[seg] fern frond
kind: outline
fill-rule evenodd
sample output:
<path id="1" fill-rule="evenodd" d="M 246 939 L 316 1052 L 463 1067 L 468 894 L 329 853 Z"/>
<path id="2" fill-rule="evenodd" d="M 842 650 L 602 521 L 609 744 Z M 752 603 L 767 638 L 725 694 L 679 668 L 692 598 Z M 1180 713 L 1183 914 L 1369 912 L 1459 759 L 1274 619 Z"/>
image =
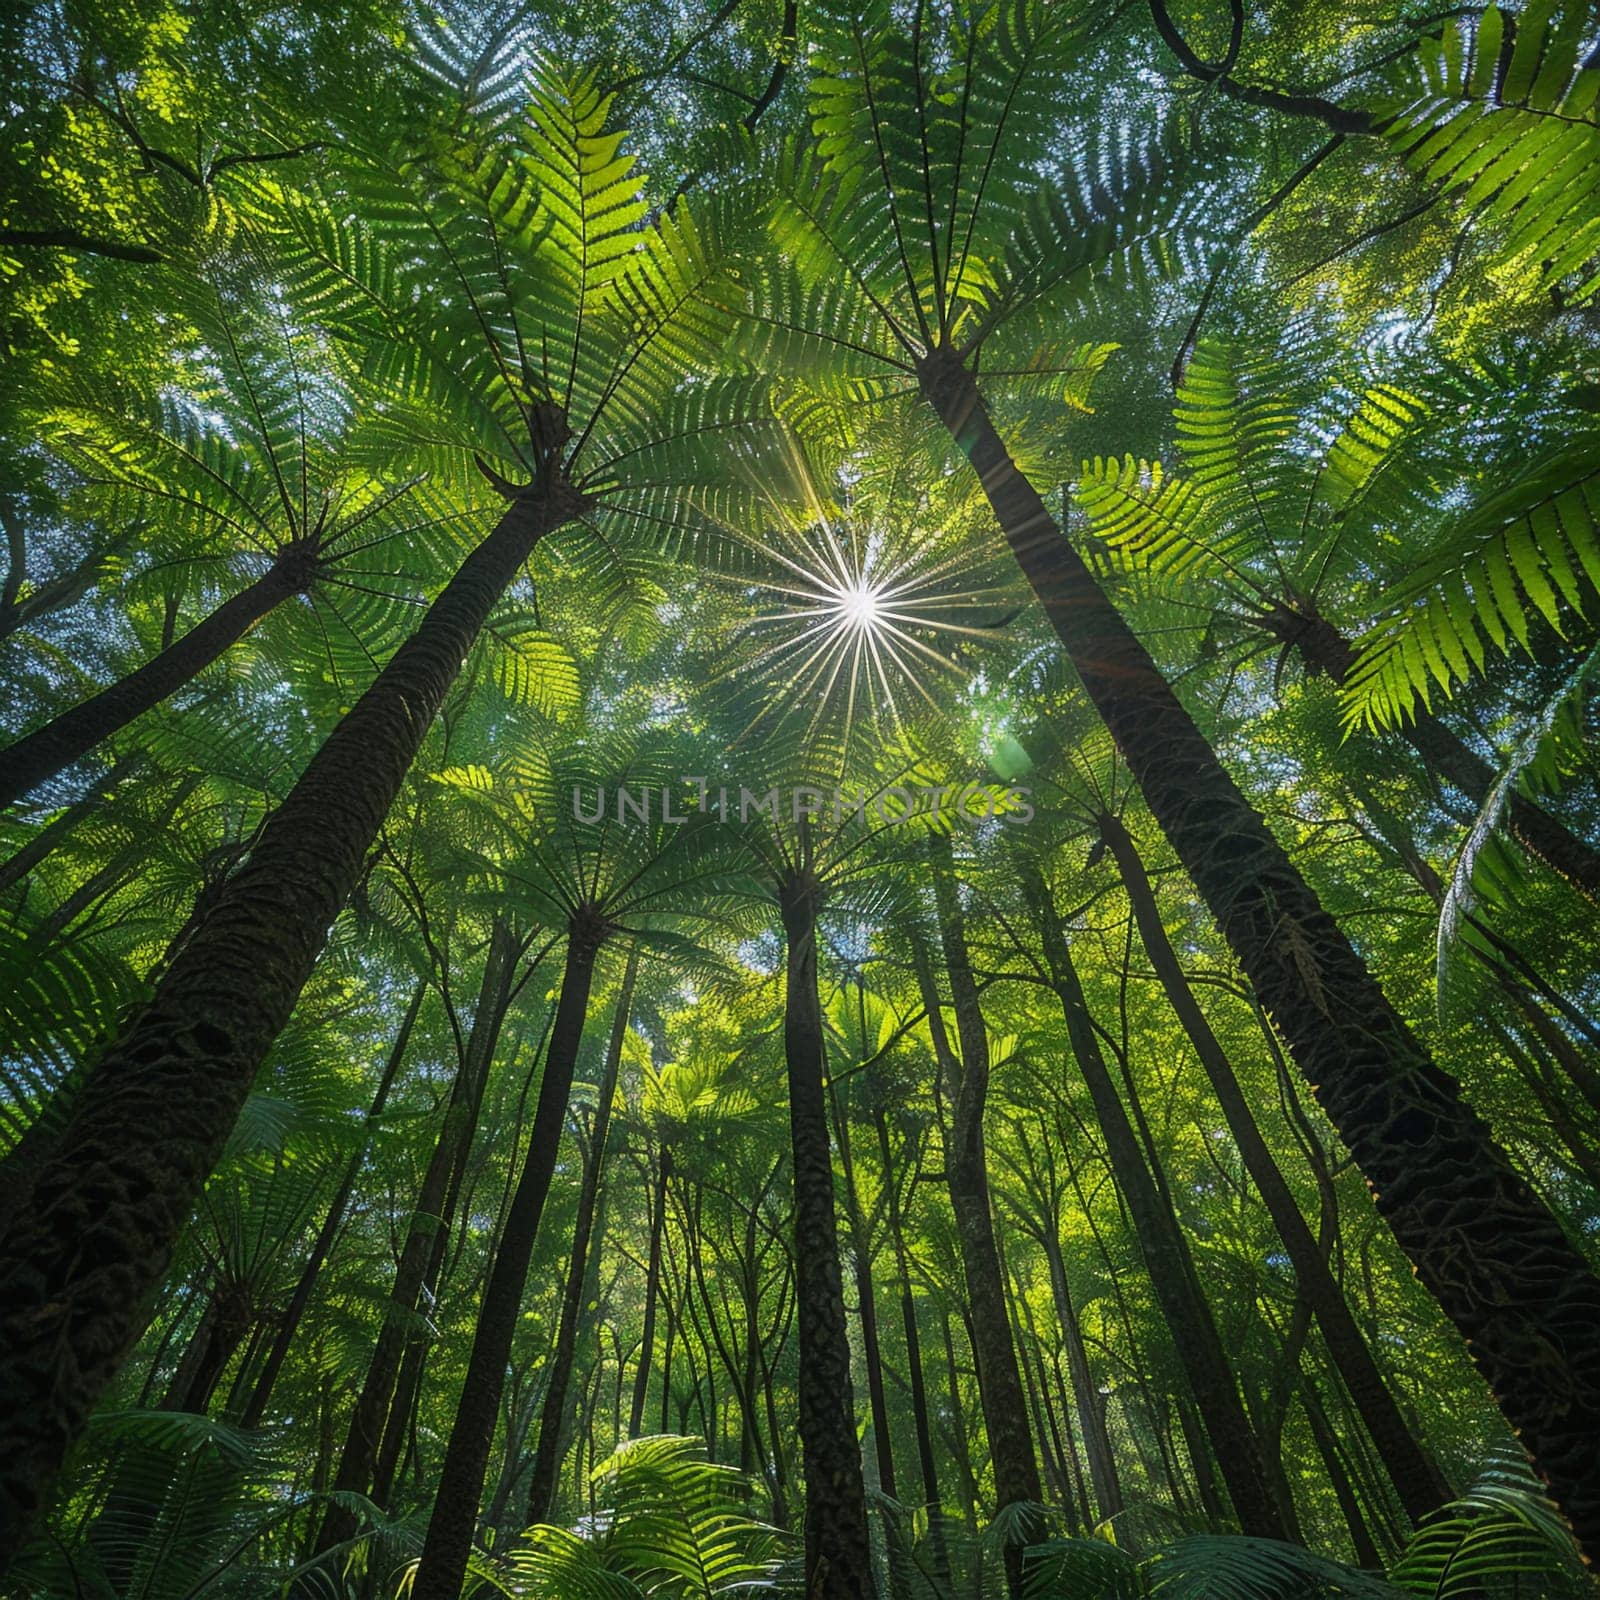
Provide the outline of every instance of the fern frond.
<path id="1" fill-rule="evenodd" d="M 1600 463 L 1592 440 L 1559 451 L 1515 483 L 1452 521 L 1431 555 L 1383 598 L 1382 609 L 1392 614 L 1364 644 L 1344 689 L 1346 726 L 1395 726 L 1484 668 L 1488 654 L 1531 649 L 1533 628 L 1541 622 L 1561 634 L 1571 618 L 1591 618 L 1600 592 Z"/>
<path id="2" fill-rule="evenodd" d="M 1240 576 L 1230 553 L 1249 542 L 1228 528 L 1210 494 L 1192 479 L 1166 475 L 1159 462 L 1143 462 L 1129 456 L 1120 461 L 1100 458 L 1084 462 L 1073 495 L 1098 537 L 1131 567 L 1176 580 L 1198 567 L 1209 568 L 1214 576 Z"/>
<path id="3" fill-rule="evenodd" d="M 1463 209 L 1478 208 L 1503 230 L 1500 259 L 1523 262 L 1541 290 L 1575 274 L 1569 297 L 1574 303 L 1592 297 L 1600 287 L 1600 191 L 1593 176 L 1600 167 L 1600 60 L 1582 57 L 1590 9 L 1574 0 L 1536 0 L 1518 13 L 1499 6 L 1448 21 L 1438 35 L 1422 40 L 1415 57 L 1418 81 L 1385 107 L 1384 135 L 1418 176 L 1456 191 Z"/>

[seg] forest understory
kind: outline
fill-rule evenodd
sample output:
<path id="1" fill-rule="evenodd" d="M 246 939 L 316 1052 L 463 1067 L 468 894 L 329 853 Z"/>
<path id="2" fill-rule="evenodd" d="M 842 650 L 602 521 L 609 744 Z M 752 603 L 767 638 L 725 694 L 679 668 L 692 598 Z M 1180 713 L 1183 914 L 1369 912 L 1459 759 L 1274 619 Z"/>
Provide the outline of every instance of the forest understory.
<path id="1" fill-rule="evenodd" d="M 0 1593 L 22 1600 L 526 1600 L 1585 1600 L 1600 1540 L 1600 13 L 1580 0 L 1402 10 L 1364 0 L 438 0 L 13 0 L 0 26 L 0 1285 Z"/>

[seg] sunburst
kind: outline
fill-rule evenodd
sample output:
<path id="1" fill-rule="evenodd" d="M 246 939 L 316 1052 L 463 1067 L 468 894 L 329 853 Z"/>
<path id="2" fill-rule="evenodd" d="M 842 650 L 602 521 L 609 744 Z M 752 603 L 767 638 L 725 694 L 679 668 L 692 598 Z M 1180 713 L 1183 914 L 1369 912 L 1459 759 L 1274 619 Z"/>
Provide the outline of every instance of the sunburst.
<path id="1" fill-rule="evenodd" d="M 785 529 L 781 542 L 751 538 L 768 571 L 745 586 L 757 612 L 737 624 L 738 631 L 758 640 L 758 650 L 729 671 L 761 679 L 770 692 L 740 739 L 762 724 L 774 731 L 804 716 L 808 739 L 836 720 L 843 750 L 857 733 L 901 734 L 911 710 L 943 711 L 933 689 L 970 671 L 961 658 L 976 646 L 992 644 L 1012 615 L 1013 592 L 995 579 L 991 561 L 970 540 L 938 530 L 904 531 L 885 523 L 864 523 L 816 513 L 806 527 Z"/>

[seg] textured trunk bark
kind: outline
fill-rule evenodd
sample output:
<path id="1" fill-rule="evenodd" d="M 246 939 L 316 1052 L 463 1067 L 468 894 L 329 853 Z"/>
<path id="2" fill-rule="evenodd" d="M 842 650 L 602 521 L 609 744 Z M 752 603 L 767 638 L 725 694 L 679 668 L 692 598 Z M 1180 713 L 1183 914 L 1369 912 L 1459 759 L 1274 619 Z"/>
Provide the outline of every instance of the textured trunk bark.
<path id="1" fill-rule="evenodd" d="M 9 1228 L 13 1220 L 25 1210 L 35 1182 L 57 1148 L 76 1096 L 86 1074 L 83 1065 L 74 1064 L 40 1106 L 38 1111 L 0 1162 L 0 1230 Z"/>
<path id="2" fill-rule="evenodd" d="M 784 1029 L 795 1196 L 795 1251 L 799 1355 L 799 1427 L 806 1484 L 804 1546 L 806 1600 L 874 1600 L 872 1561 L 850 1368 L 850 1351 L 843 1297 L 825 1086 L 825 1044 L 818 985 L 815 920 L 821 891 L 809 872 L 796 872 L 781 886 L 780 906 L 787 945 L 787 982 Z"/>
<path id="3" fill-rule="evenodd" d="M 629 952 L 604 1065 L 592 1131 L 590 1159 L 583 1174 L 568 1270 L 564 1285 L 556 1340 L 544 1397 L 526 1511 L 526 1525 L 548 1521 L 559 1476 L 567 1417 L 567 1396 L 589 1268 L 589 1250 L 603 1177 L 606 1144 L 630 1013 L 638 960 L 636 947 Z"/>
<path id="4" fill-rule="evenodd" d="M 1259 1447 L 1209 1308 L 1200 1294 L 1181 1229 L 1162 1199 L 1099 1046 L 1068 945 L 1041 878 L 1030 869 L 1024 883 L 1041 937 L 1045 960 L 1061 1003 L 1072 1050 L 1092 1101 L 1117 1185 L 1127 1204 L 1152 1287 L 1211 1442 L 1242 1530 L 1252 1536 L 1282 1539 L 1286 1533 L 1266 1480 Z"/>
<path id="5" fill-rule="evenodd" d="M 647 1400 L 660 1286 L 662 1237 L 671 1167 L 671 1152 L 664 1146 L 660 1151 L 653 1210 L 651 1215 L 649 1253 L 646 1274 L 640 1353 L 635 1373 L 631 1404 L 628 1437 L 635 1438 L 640 1435 Z"/>
<path id="6" fill-rule="evenodd" d="M 486 1078 L 497 1046 L 512 988 L 515 944 L 508 925 L 498 920 L 493 928 L 468 1039 L 400 1255 L 383 1319 L 350 1421 L 332 1488 L 347 1494 L 366 1494 L 380 1485 L 379 1465 L 383 1445 L 399 1439 L 387 1426 L 395 1413 L 398 1388 L 417 1340 L 415 1326 L 418 1307 L 442 1257 L 462 1170 L 475 1135 Z M 323 1516 L 312 1553 L 321 1556 L 353 1536 L 359 1524 L 354 1513 L 343 1505 L 331 1504 Z M 391 1472 L 398 1452 L 392 1448 L 385 1469 Z"/>
<path id="7" fill-rule="evenodd" d="M 1259 816 L 1233 782 L 1140 643 L 1101 591 L 1001 442 L 970 374 L 942 350 L 923 367 L 922 392 L 969 458 L 1012 549 L 1153 812 L 1375 1195 L 1377 1205 L 1423 1281 L 1461 1332 L 1504 1412 L 1591 1557 L 1600 1553 L 1600 1280 L 1460 1095 L 1459 1085 L 1432 1062 Z"/>
<path id="8" fill-rule="evenodd" d="M 1600 852 L 1520 793 L 1513 796 L 1507 809 L 1507 828 L 1522 846 L 1591 900 L 1600 903 Z M 1499 774 L 1448 727 L 1424 711 L 1398 731 L 1432 772 L 1480 806 L 1487 798 Z M 1308 671 L 1343 686 L 1356 659 L 1355 647 L 1329 622 L 1315 613 L 1284 605 L 1273 612 L 1271 622 L 1275 635 L 1297 649 Z"/>
<path id="9" fill-rule="evenodd" d="M 262 1059 L 288 1018 L 428 728 L 495 602 L 516 576 L 542 534 L 573 516 L 584 503 L 569 491 L 556 497 L 519 500 L 464 562 L 415 630 L 327 740 L 264 828 L 252 852 L 120 1040 L 101 1055 L 56 1153 L 36 1180 L 32 1205 L 0 1242 L 0 1549 L 13 1552 L 39 1511 L 66 1450 L 142 1329 L 147 1298 L 168 1267 L 175 1241 L 230 1132 Z"/>
<path id="10" fill-rule="evenodd" d="M 1450 1498 L 1450 1489 L 1431 1457 L 1412 1433 L 1388 1388 L 1322 1251 L 1260 1131 L 1226 1053 L 1196 999 L 1167 936 L 1147 873 L 1130 834 L 1119 818 L 1106 813 L 1099 820 L 1100 831 L 1121 874 L 1143 945 L 1171 1006 L 1196 1051 L 1240 1154 L 1290 1259 L 1299 1286 L 1319 1324 L 1330 1355 L 1376 1445 L 1403 1507 L 1416 1524 Z"/>
<path id="11" fill-rule="evenodd" d="M 273 1339 L 240 1420 L 241 1427 L 253 1428 L 259 1425 L 322 1268 L 343 1225 L 345 1214 L 370 1146 L 373 1129 L 384 1110 L 391 1089 L 408 1048 L 410 1036 L 426 993 L 426 985 L 419 982 L 389 1051 L 374 1097 L 365 1115 L 359 1137 L 300 1276 L 274 1332 Z"/>
<path id="12" fill-rule="evenodd" d="M 8 807 L 197 677 L 276 606 L 307 586 L 295 565 L 279 561 L 251 585 L 222 604 L 182 638 L 121 679 L 0 751 L 0 809 Z"/>
<path id="13" fill-rule="evenodd" d="M 596 956 L 609 928 L 598 914 L 585 907 L 569 923 L 567 959 L 554 1023 L 551 1030 L 529 1144 L 484 1291 L 463 1387 L 438 1478 L 438 1489 L 412 1591 L 413 1600 L 458 1600 L 471 1552 L 483 1482 L 496 1427 L 507 1364 L 543 1206 L 555 1170 L 577 1056 L 584 1029 Z"/>

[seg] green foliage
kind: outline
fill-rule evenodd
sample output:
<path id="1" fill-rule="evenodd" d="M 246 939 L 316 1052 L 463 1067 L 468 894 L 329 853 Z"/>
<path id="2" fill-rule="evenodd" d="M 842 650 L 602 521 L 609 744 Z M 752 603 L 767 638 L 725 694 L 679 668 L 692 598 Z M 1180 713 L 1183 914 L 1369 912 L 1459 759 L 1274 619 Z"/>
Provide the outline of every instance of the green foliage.
<path id="1" fill-rule="evenodd" d="M 1142 1557 L 1100 1538 L 1047 1541 L 1028 1552 L 1024 1590 L 1030 1600 L 1341 1600 L 1396 1600 L 1403 1595 L 1425 1600 L 1498 1600 L 1532 1591 L 1551 1598 L 1592 1592 L 1566 1528 L 1523 1464 L 1510 1461 L 1485 1471 L 1462 1497 L 1450 1503 L 1416 1532 L 1384 1578 L 1340 1564 L 1295 1545 L 1236 1536 L 1199 1535 L 1178 1539 Z"/>
<path id="2" fill-rule="evenodd" d="M 1474 673 L 1484 671 L 1488 651 L 1531 650 L 1534 629 L 1542 624 L 1562 635 L 1572 619 L 1592 616 L 1600 583 L 1600 466 L 1596 462 L 1594 440 L 1577 442 L 1532 467 L 1524 478 L 1447 521 L 1432 549 L 1421 553 L 1408 576 L 1382 596 L 1380 606 L 1391 618 L 1376 625 L 1350 675 L 1347 715 L 1352 724 L 1393 725 L 1430 706 L 1436 694 L 1449 695 Z"/>
<path id="3" fill-rule="evenodd" d="M 1391 1583 L 1403 1593 L 1427 1600 L 1464 1600 L 1469 1596 L 1515 1596 L 1532 1588 L 1553 1600 L 1592 1593 L 1592 1582 L 1574 1552 L 1570 1532 L 1520 1460 L 1510 1457 L 1482 1473 L 1464 1494 L 1416 1532 L 1389 1573 Z"/>
<path id="4" fill-rule="evenodd" d="M 1512 268 L 1546 287 L 1564 286 L 1574 302 L 1590 298 L 1600 287 L 1593 260 L 1600 243 L 1600 208 L 1592 175 L 1600 154 L 1600 64 L 1587 52 L 1590 17 L 1584 6 L 1564 0 L 1539 0 L 1520 10 L 1491 5 L 1478 14 L 1448 19 L 1439 35 L 1421 40 L 1405 91 L 1384 109 L 1384 135 L 1409 167 L 1429 181 L 1449 188 L 1466 211 L 1478 210 L 1500 233 L 1497 254 Z"/>
<path id="5" fill-rule="evenodd" d="M 466 1593 L 669 1600 L 798 1589 L 808 1483 L 801 1400 L 780 881 L 810 871 L 846 1333 L 867 1483 L 887 1600 L 1008 1595 L 1007 1546 L 1047 1518 L 1023 1587 L 1041 1600 L 1561 1597 L 1587 1593 L 1555 1514 L 1515 1469 L 1492 1472 L 1414 1534 L 1133 924 L 1101 827 L 1125 819 L 1182 968 L 1395 1399 L 1457 1482 L 1504 1436 L 1461 1342 L 1416 1280 L 1149 815 L 998 535 L 983 489 L 919 398 L 924 359 L 941 346 L 968 365 L 1004 440 L 1359 953 L 1575 1239 L 1600 1228 L 1600 1132 L 1590 908 L 1511 853 L 1513 798 L 1593 841 L 1599 236 L 1593 24 L 1578 5 L 1494 8 L 1417 24 L 1361 0 L 1321 7 L 1171 8 L 1193 63 L 1132 9 L 1011 0 L 326 7 L 76 0 L 0 21 L 16 83 L 0 126 L 0 525 L 0 717 L 8 739 L 125 676 L 284 556 L 314 546 L 315 577 L 186 688 L 0 820 L 0 1101 L 0 1199 L 20 1203 L 104 1045 L 214 907 L 274 806 L 517 493 L 554 470 L 587 498 L 581 515 L 541 542 L 489 615 L 174 1248 L 168 1280 L 15 1578 L 18 1595 L 123 1600 L 386 1600 L 409 1592 L 542 1079 L 569 926 L 593 909 L 608 927 L 506 1374 Z M 1231 1537 L 1190 1395 L 1055 994 L 1019 862 L 1048 886 L 1121 1095 L 1305 1544 Z M 960 1034 L 927 862 L 931 837 L 949 840 L 990 1073 L 982 1149 L 1012 1335 L 1049 1505 L 999 1508 L 948 1143 L 966 1069 L 942 1062 L 933 1033 Z M 401 1333 L 393 1400 L 362 1493 L 331 1489 L 383 1326 Z M 1489 765 L 1486 797 L 1467 799 L 1399 737 L 1427 720 Z M 945 797 L 908 824 L 832 810 L 834 790 Z M 531 1462 L 547 1425 L 560 1442 L 553 1522 L 525 1530 Z M 567 1279 L 581 1303 L 564 1414 L 545 1417 Z M 695 804 L 725 785 L 783 797 L 741 825 Z M 621 1060 L 609 1140 L 593 1116 L 613 1029 Z M 390 1303 L 409 1240 L 429 1258 L 414 1304 Z M 987 822 L 950 805 L 962 792 L 996 802 Z M 330 1507 L 354 1528 L 317 1555 Z"/>
<path id="6" fill-rule="evenodd" d="M 775 1571 L 779 1535 L 747 1512 L 748 1486 L 734 1469 L 706 1461 L 701 1441 L 671 1436 L 632 1439 L 593 1470 L 599 1505 L 589 1525 L 575 1532 L 548 1526 L 531 1528 L 507 1559 L 511 1578 L 504 1592 L 558 1600 L 626 1600 L 635 1596 L 659 1596 L 673 1600 L 706 1600 L 768 1586 Z"/>

